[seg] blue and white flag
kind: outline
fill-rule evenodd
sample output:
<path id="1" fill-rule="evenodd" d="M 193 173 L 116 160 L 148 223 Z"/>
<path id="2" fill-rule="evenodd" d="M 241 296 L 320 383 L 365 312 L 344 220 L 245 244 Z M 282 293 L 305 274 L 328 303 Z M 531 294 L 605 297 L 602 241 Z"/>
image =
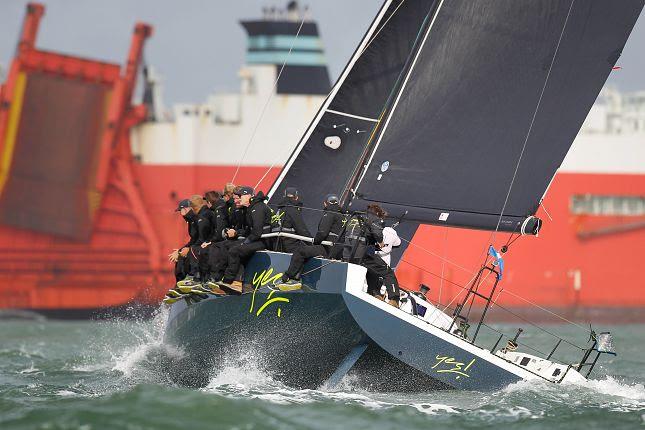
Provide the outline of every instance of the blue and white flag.
<path id="1" fill-rule="evenodd" d="M 501 281 L 503 272 L 504 264 L 503 258 L 501 253 L 500 253 L 491 245 L 490 244 L 489 251 L 489 255 L 493 257 L 494 260 L 493 265 L 499 267 L 499 278 Z"/>

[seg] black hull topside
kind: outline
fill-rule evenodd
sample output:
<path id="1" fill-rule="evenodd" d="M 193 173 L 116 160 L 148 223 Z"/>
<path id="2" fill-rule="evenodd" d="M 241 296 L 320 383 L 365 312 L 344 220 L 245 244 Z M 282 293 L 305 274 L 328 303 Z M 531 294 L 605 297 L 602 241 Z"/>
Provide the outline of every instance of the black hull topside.
<path id="1" fill-rule="evenodd" d="M 365 388 L 371 389 L 404 391 L 443 388 L 447 386 L 391 356 L 369 338 L 357 324 L 345 303 L 342 293 L 345 287 L 348 264 L 315 258 L 306 265 L 304 272 L 313 271 L 303 277 L 303 288 L 293 291 L 274 291 L 273 282 L 288 266 L 290 255 L 273 252 L 257 253 L 247 266 L 245 280 L 245 293 L 239 296 L 210 297 L 194 304 L 183 300 L 172 305 L 166 328 L 164 342 L 181 349 L 184 353 L 183 358 L 172 363 L 168 374 L 178 383 L 190 386 L 204 386 L 218 370 L 226 366 L 247 364 L 251 361 L 274 379 L 292 387 L 313 389 L 323 386 L 355 348 L 363 345 L 367 347 L 352 368 L 356 383 Z"/>

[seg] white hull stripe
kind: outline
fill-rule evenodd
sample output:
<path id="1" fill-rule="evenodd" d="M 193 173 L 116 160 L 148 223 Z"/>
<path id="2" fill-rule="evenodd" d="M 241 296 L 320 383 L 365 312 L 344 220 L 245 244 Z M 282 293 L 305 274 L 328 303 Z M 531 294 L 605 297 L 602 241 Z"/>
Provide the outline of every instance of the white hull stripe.
<path id="1" fill-rule="evenodd" d="M 357 119 L 363 120 L 365 121 L 378 122 L 378 119 L 371 118 L 355 115 L 342 112 L 329 109 L 327 109 L 326 112 Z"/>

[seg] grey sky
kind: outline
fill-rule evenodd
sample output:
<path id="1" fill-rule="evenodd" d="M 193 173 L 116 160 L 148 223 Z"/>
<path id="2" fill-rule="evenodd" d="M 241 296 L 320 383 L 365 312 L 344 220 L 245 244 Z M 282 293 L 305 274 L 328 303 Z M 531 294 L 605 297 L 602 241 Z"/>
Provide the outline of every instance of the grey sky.
<path id="1" fill-rule="evenodd" d="M 284 6 L 287 0 L 238 0 L 234 1 L 212 0 L 43 0 L 47 8 L 38 39 L 38 46 L 44 49 L 122 63 L 126 57 L 132 29 L 136 21 L 145 21 L 155 26 L 155 33 L 146 46 L 146 59 L 162 75 L 164 83 L 164 97 L 166 104 L 178 102 L 202 102 L 211 91 L 237 90 L 237 71 L 244 61 L 246 37 L 238 23 L 239 19 L 260 18 L 262 6 Z M 329 64 L 332 79 L 336 79 L 381 4 L 381 0 L 308 0 L 300 3 L 309 5 L 314 19 L 318 21 Z M 641 16 L 619 62 L 622 69 L 612 73 L 609 82 L 626 91 L 645 89 L 645 55 L 645 19 Z M 13 55 L 27 0 L 0 0 L 0 63 L 6 70 Z"/>

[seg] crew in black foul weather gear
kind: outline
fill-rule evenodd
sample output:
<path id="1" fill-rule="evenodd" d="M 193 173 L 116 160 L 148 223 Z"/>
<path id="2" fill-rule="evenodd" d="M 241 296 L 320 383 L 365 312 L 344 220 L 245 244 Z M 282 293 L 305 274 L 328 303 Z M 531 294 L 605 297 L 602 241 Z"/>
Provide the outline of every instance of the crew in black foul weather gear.
<path id="1" fill-rule="evenodd" d="M 226 231 L 229 226 L 229 220 L 226 202 L 218 191 L 208 191 L 204 196 L 205 203 L 209 210 L 204 212 L 205 217 L 207 217 L 211 225 L 211 234 L 207 241 L 201 244 L 201 250 L 198 258 L 199 262 L 198 266 L 200 276 L 199 281 L 202 285 L 195 285 L 196 288 L 202 288 L 195 293 L 211 292 L 218 287 L 214 285 L 209 285 L 211 271 L 210 266 L 211 261 L 220 253 L 222 248 L 218 245 L 226 240 Z"/>
<path id="2" fill-rule="evenodd" d="M 272 216 L 272 232 L 279 232 L 290 233 L 299 235 L 309 237 L 310 233 L 304 221 L 302 213 L 302 208 L 303 204 L 300 200 L 298 190 L 293 187 L 286 187 L 284 198 L 278 205 L 278 211 Z M 276 240 L 277 245 L 276 250 L 291 253 L 300 247 L 304 245 L 303 241 L 292 238 L 280 237 Z"/>
<path id="3" fill-rule="evenodd" d="M 190 243 L 193 239 L 193 235 L 196 234 L 196 230 L 192 226 L 190 219 L 186 217 L 191 211 L 190 200 L 184 199 L 179 202 L 176 211 L 184 219 L 187 224 L 188 234 L 190 239 L 187 244 L 176 249 L 174 249 L 172 253 L 168 255 L 169 261 L 175 263 L 175 273 L 176 281 L 180 281 L 186 277 L 189 271 L 188 259 L 185 257 L 188 255 Z"/>
<path id="4" fill-rule="evenodd" d="M 212 227 L 212 234 L 208 242 L 209 243 L 216 243 L 225 240 L 225 231 L 229 226 L 229 221 L 227 204 L 218 192 L 214 191 L 208 191 L 204 197 L 207 205 L 210 210 L 208 217 Z"/>
<path id="5" fill-rule="evenodd" d="M 246 207 L 246 226 L 245 239 L 231 247 L 228 251 L 226 265 L 222 282 L 218 283 L 222 288 L 242 292 L 242 283 L 236 280 L 240 268 L 240 264 L 247 261 L 256 251 L 266 249 L 265 243 L 261 236 L 266 233 L 270 232 L 271 226 L 272 211 L 264 201 L 265 197 L 260 191 L 256 196 L 252 187 L 241 187 L 236 191 L 239 196 L 241 206 Z"/>
<path id="6" fill-rule="evenodd" d="M 380 298 L 380 289 L 381 285 L 385 286 L 389 303 L 397 307 L 400 296 L 399 285 L 393 270 L 376 254 L 376 250 L 383 242 L 383 221 L 386 214 L 380 206 L 374 204 L 368 206 L 367 213 L 354 216 L 348 223 L 345 235 L 344 259 L 356 264 L 362 264 L 367 270 L 368 293 Z"/>
<path id="7" fill-rule="evenodd" d="M 228 201 L 226 206 L 228 226 L 223 233 L 224 240 L 213 245 L 209 253 L 209 279 L 206 284 L 210 289 L 217 288 L 217 282 L 221 280 L 227 265 L 228 257 L 228 250 L 245 240 L 248 228 L 247 227 L 246 213 L 247 207 L 241 205 L 240 195 L 236 194 L 232 194 L 231 200 L 233 204 L 229 206 Z"/>
<path id="8" fill-rule="evenodd" d="M 301 286 L 300 276 L 305 263 L 310 258 L 319 256 L 336 259 L 341 257 L 343 246 L 339 243 L 339 236 L 342 232 L 345 220 L 345 216 L 341 212 L 338 196 L 334 194 L 329 194 L 323 203 L 324 211 L 319 223 L 317 231 L 312 245 L 304 245 L 297 248 L 292 255 L 289 267 L 282 277 L 281 282 L 277 285 L 281 288 L 297 288 Z M 324 241 L 330 241 L 334 243 L 333 247 L 320 244 Z"/>
<path id="9" fill-rule="evenodd" d="M 189 232 L 191 239 L 184 247 L 189 249 L 186 258 L 188 261 L 188 270 L 187 275 L 184 279 L 177 282 L 178 289 L 183 292 L 187 292 L 193 287 L 199 285 L 200 270 L 206 270 L 206 267 L 200 267 L 200 260 L 203 260 L 202 255 L 205 251 L 201 244 L 207 243 L 212 235 L 212 226 L 209 220 L 210 212 L 202 196 L 194 195 L 190 199 L 190 205 L 191 209 L 184 217 L 189 224 Z"/>

